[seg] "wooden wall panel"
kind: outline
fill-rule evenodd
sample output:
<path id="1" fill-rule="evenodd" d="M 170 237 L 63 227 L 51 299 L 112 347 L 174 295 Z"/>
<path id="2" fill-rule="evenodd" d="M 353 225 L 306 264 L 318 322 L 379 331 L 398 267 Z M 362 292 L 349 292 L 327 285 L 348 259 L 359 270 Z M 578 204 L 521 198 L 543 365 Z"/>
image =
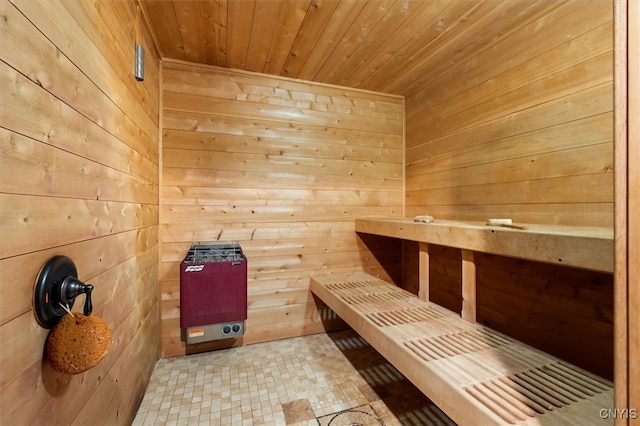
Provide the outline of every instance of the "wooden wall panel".
<path id="1" fill-rule="evenodd" d="M 611 274 L 607 274 L 528 262 L 476 253 L 477 273 L 478 322 L 489 326 L 604 377 L 612 379 L 613 369 L 613 278 Z"/>
<path id="2" fill-rule="evenodd" d="M 613 226 L 613 18 L 611 2 L 594 2 L 586 12 L 583 2 L 548 3 L 524 21 L 471 52 L 443 50 L 442 62 L 420 78 L 392 83 L 389 87 L 412 89 L 406 100 L 406 216 L 430 214 L 436 218 L 484 221 L 493 217 L 511 217 L 515 222 L 595 226 Z M 477 320 L 603 376 L 612 378 L 613 358 L 613 276 L 477 254 Z M 430 299 L 458 312 L 460 292 L 459 253 L 429 247 Z M 416 290 L 418 257 L 416 244 L 405 243 L 405 287 Z"/>
<path id="3" fill-rule="evenodd" d="M 338 320 L 324 318 L 308 289 L 308 276 L 320 272 L 366 270 L 396 281 L 400 278 L 400 242 L 387 243 L 356 235 L 353 218 L 363 216 L 398 216 L 402 214 L 403 142 L 403 99 L 387 95 L 166 60 L 163 69 L 163 119 L 161 241 L 162 354 L 167 356 L 220 347 L 220 342 L 186 348 L 180 339 L 179 318 L 179 264 L 193 241 L 239 241 L 248 259 L 249 311 L 245 335 L 241 341 L 223 344 L 241 344 L 302 335 L 321 331 Z"/>
<path id="4" fill-rule="evenodd" d="M 0 424 L 130 424 L 159 354 L 158 313 L 159 116 L 159 58 L 151 43 L 151 35 L 143 23 L 136 24 L 136 2 L 42 2 L 0 1 L 0 83 L 3 101 L 0 110 L 0 339 Z M 32 293 L 37 274 L 47 260 L 57 254 L 65 254 L 75 261 L 81 281 L 93 283 L 93 313 L 106 321 L 112 329 L 114 341 L 105 359 L 94 368 L 78 376 L 65 376 L 53 371 L 42 357 L 48 331 L 38 325 L 32 311 Z M 138 40 L 146 47 L 145 82 L 137 82 L 132 75 L 136 27 L 140 32 Z M 73 309 L 82 310 L 83 299 Z"/>
<path id="5" fill-rule="evenodd" d="M 588 13 L 581 2 L 567 2 L 553 7 L 515 28 L 505 37 L 499 37 L 483 48 L 448 67 L 445 74 L 435 72 L 425 75 L 419 90 L 407 97 L 407 154 L 406 215 L 428 214 L 441 218 L 485 220 L 491 217 L 509 217 L 519 222 L 597 226 L 613 226 L 613 71 L 612 2 L 595 2 Z M 532 40 L 545 39 L 533 47 Z"/>

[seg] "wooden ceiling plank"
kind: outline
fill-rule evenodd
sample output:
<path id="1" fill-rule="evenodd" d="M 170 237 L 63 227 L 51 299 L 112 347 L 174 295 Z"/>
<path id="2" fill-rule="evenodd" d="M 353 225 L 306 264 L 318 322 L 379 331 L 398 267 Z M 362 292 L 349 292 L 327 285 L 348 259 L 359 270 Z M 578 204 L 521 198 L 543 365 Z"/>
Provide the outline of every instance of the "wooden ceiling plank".
<path id="1" fill-rule="evenodd" d="M 215 0 L 203 3 L 202 10 L 205 23 L 204 28 L 204 38 L 206 62 L 211 65 L 227 66 L 227 12 L 228 0 Z"/>
<path id="2" fill-rule="evenodd" d="M 228 2 L 227 15 L 227 39 L 226 43 L 227 57 L 227 66 L 231 68 L 240 69 L 245 69 L 249 46 L 256 2 L 255 0 L 251 1 L 232 1 Z"/>
<path id="3" fill-rule="evenodd" d="M 593 23 L 603 16 L 583 17 L 586 12 L 575 9 L 592 9 L 573 4 L 568 0 L 543 0 L 536 2 L 522 2 L 499 0 L 332 0 L 178 0 L 165 1 L 141 0 L 157 35 L 163 57 L 240 69 L 406 96 L 408 106 L 420 97 L 422 111 L 465 91 L 470 81 L 451 81 L 452 70 L 466 68 L 481 69 L 483 78 L 519 65 L 524 60 L 523 51 L 543 52 L 556 46 L 562 38 L 574 39 L 582 28 L 593 28 Z M 545 20 L 556 22 L 561 18 L 567 21 L 563 34 L 551 34 L 554 45 L 543 40 L 538 27 L 546 24 Z M 610 3 L 595 0 L 592 6 L 602 10 L 597 4 Z"/>
<path id="4" fill-rule="evenodd" d="M 145 8 L 153 26 L 157 39 L 160 43 L 159 47 L 163 56 L 182 60 L 186 59 L 183 45 L 179 29 L 172 2 L 168 1 L 163 1 L 143 0 L 142 3 Z"/>
<path id="5" fill-rule="evenodd" d="M 359 16 L 367 2 L 360 0 L 339 0 L 338 4 L 328 23 L 320 35 L 312 50 L 300 58 L 301 68 L 296 78 L 308 80 L 313 80 L 316 74 L 322 65 L 326 61 L 350 27 L 355 19 Z"/>
<path id="6" fill-rule="evenodd" d="M 386 79 L 392 78 L 399 68 L 420 49 L 439 34 L 437 21 L 443 14 L 447 14 L 446 8 L 458 8 L 461 15 L 466 8 L 464 2 L 449 0 L 436 0 L 427 2 L 419 2 L 418 8 L 412 13 L 407 21 L 392 35 L 385 33 L 382 43 L 377 49 L 377 54 L 366 61 L 366 66 L 362 63 L 354 67 L 350 80 L 354 87 L 360 87 L 364 85 L 368 87 L 380 87 L 386 84 Z M 385 73 L 384 68 L 390 70 Z"/>
<path id="7" fill-rule="evenodd" d="M 206 56 L 204 39 L 203 16 L 202 7 L 204 3 L 196 0 L 182 0 L 178 1 L 174 0 L 173 3 L 175 12 L 179 25 L 179 29 L 183 42 L 186 59 L 193 62 L 206 63 Z"/>
<path id="8" fill-rule="evenodd" d="M 357 47 L 355 51 L 343 62 L 338 70 L 336 70 L 332 78 L 333 84 L 356 87 L 353 83 L 353 74 L 364 68 L 369 68 L 373 63 L 381 61 L 379 58 L 386 56 L 382 53 L 389 48 L 389 40 L 391 36 L 407 26 L 407 21 L 410 21 L 412 17 L 419 16 L 419 11 L 428 8 L 435 3 L 439 4 L 442 2 L 426 2 L 411 0 L 400 0 L 393 4 L 385 15 L 367 35 Z"/>
<path id="9" fill-rule="evenodd" d="M 281 75 L 290 77 L 297 78 L 306 60 L 318 41 L 320 35 L 329 23 L 340 0 L 313 0 L 297 33 L 290 51 L 282 68 Z"/>
<path id="10" fill-rule="evenodd" d="M 500 28 L 495 23 L 497 18 L 505 8 L 521 6 L 519 2 L 488 1 L 482 2 L 465 1 L 461 3 L 456 1 L 452 5 L 452 9 L 448 8 L 449 16 L 445 15 L 439 18 L 435 26 L 439 30 L 437 35 L 428 41 L 426 45 L 404 62 L 402 67 L 397 69 L 393 78 L 386 81 L 385 90 L 393 90 L 397 93 L 405 89 L 425 73 L 420 70 L 427 70 L 430 75 L 434 73 L 433 69 L 443 60 L 449 61 L 455 49 L 464 49 L 471 45 L 481 45 L 487 42 L 487 36 L 479 30 L 489 23 L 495 28 Z M 461 12 L 460 7 L 467 5 L 466 9 Z"/>
<path id="11" fill-rule="evenodd" d="M 368 2 L 361 12 L 338 43 L 331 54 L 317 72 L 313 79 L 315 81 L 319 81 L 328 83 L 332 83 L 333 77 L 343 64 L 358 48 L 362 42 L 393 6 L 397 0 L 378 0 Z"/>
<path id="12" fill-rule="evenodd" d="M 271 42 L 277 27 L 273 22 L 277 22 L 280 10 L 282 6 L 282 2 L 278 1 L 257 1 L 254 12 L 254 17 L 252 25 L 246 62 L 244 69 L 256 72 L 262 72 L 266 63 Z"/>
<path id="13" fill-rule="evenodd" d="M 279 15 L 278 24 L 271 43 L 266 63 L 263 72 L 268 74 L 281 75 L 286 61 L 299 31 L 312 4 L 312 0 L 295 0 L 283 2 Z"/>
<path id="14" fill-rule="evenodd" d="M 435 46 L 447 40 L 458 31 L 459 25 L 464 23 L 475 10 L 484 4 L 480 2 L 463 0 L 454 0 L 447 3 L 442 10 L 436 12 L 432 17 L 426 16 L 425 21 L 417 22 L 415 31 L 404 45 L 395 51 L 391 57 L 385 58 L 385 62 L 378 67 L 369 71 L 364 69 L 360 74 L 360 78 L 368 87 L 387 90 L 398 78 L 404 74 L 407 68 L 412 69 L 418 73 L 431 73 L 431 62 L 419 68 L 413 65 L 422 58 L 428 58 Z M 485 6 L 485 10 L 492 10 Z M 437 2 L 431 5 L 436 6 Z"/>

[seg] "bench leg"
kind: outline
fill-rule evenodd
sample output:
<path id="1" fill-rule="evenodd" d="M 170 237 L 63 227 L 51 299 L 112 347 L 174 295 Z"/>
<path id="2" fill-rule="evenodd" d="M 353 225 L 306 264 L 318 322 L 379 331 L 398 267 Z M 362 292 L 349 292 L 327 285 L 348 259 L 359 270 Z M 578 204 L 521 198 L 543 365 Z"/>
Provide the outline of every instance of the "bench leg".
<path id="1" fill-rule="evenodd" d="M 463 249 L 461 250 L 462 258 L 462 306 L 461 317 L 465 320 L 472 323 L 476 323 L 476 264 L 475 266 L 473 251 Z"/>
<path id="2" fill-rule="evenodd" d="M 423 242 L 419 242 L 419 285 L 418 298 L 423 301 L 428 302 L 429 300 L 429 245 Z"/>

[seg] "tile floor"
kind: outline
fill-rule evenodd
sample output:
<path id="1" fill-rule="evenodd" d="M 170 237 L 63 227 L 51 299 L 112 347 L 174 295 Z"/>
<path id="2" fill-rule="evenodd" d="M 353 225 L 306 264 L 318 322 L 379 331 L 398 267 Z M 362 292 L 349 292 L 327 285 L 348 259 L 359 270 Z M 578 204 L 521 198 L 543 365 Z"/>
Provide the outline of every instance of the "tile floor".
<path id="1" fill-rule="evenodd" d="M 351 330 L 251 345 L 201 354 L 159 360 L 154 371 L 133 425 L 311 425 L 316 426 L 379 425 L 454 425 L 452 421 L 426 398 L 364 340 Z"/>

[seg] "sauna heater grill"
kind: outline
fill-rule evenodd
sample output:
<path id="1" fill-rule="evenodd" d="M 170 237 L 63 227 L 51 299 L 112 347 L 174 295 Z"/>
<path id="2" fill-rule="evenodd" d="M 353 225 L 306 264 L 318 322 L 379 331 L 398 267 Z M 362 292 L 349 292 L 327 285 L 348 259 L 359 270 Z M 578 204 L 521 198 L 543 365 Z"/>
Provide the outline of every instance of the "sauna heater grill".
<path id="1" fill-rule="evenodd" d="M 241 337 L 244 333 L 244 323 L 247 317 L 247 260 L 238 242 L 209 243 L 193 244 L 180 265 L 180 324 L 185 342 L 189 344 L 215 340 Z"/>

